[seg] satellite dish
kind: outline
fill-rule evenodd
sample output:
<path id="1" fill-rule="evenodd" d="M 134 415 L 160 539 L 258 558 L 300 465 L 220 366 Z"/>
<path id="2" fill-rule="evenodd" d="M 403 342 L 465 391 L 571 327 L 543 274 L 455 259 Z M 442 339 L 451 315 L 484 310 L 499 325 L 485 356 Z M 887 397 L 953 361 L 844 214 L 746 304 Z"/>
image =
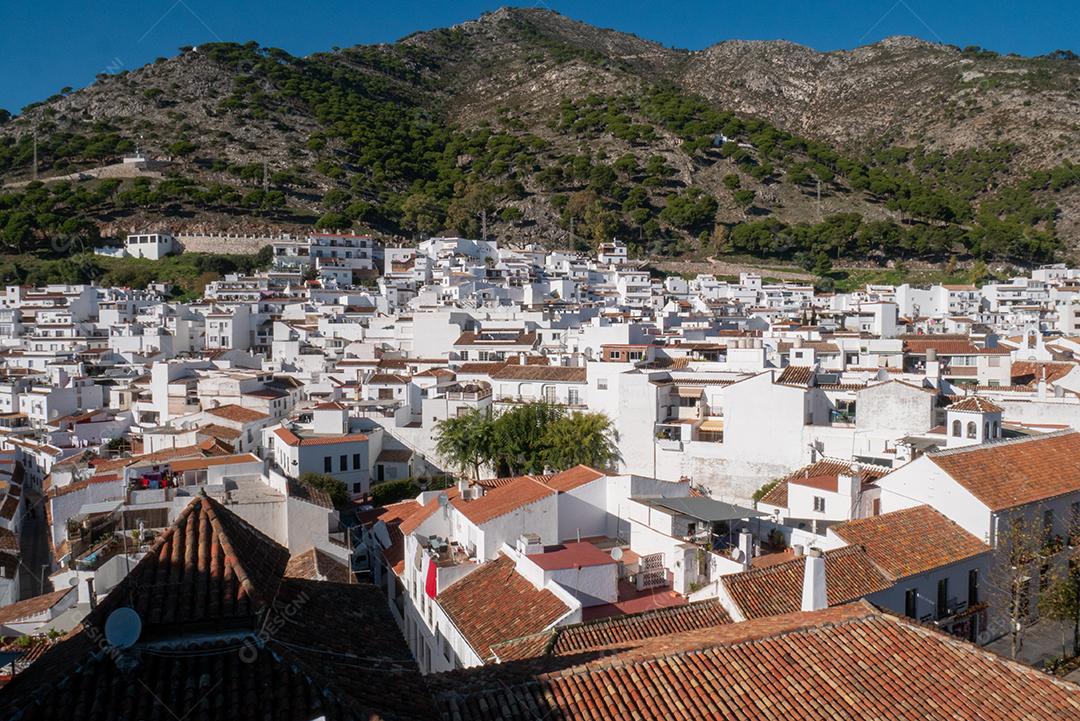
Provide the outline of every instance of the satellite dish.
<path id="1" fill-rule="evenodd" d="M 70 587 L 76 587 L 79 583 L 79 578 L 76 576 L 74 576 L 70 578 L 68 583 Z"/>
<path id="2" fill-rule="evenodd" d="M 615 547 L 611 549 L 610 554 L 611 558 L 615 561 L 620 561 L 623 557 L 623 551 L 620 547 Z"/>
<path id="3" fill-rule="evenodd" d="M 138 639 L 141 633 L 141 618 L 135 610 L 129 607 L 120 607 L 111 613 L 105 622 L 105 636 L 109 644 L 117 648 L 127 648 L 133 645 Z"/>

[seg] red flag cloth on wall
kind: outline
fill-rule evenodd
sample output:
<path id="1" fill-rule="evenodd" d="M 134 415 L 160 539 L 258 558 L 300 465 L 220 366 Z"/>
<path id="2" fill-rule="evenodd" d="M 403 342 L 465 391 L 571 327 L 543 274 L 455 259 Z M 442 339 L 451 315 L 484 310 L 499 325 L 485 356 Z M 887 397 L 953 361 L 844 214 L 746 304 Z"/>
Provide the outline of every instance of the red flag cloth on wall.
<path id="1" fill-rule="evenodd" d="M 437 569 L 436 565 L 433 561 L 429 561 L 426 577 L 425 586 L 425 591 L 429 598 L 435 599 L 437 595 Z"/>

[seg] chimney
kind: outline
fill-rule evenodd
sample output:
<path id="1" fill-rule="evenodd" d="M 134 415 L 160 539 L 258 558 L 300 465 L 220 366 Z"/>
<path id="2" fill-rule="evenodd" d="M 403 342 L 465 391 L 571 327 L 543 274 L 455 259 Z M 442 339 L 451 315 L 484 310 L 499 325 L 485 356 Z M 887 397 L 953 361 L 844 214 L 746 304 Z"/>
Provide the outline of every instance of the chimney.
<path id="1" fill-rule="evenodd" d="M 814 611 L 823 609 L 827 607 L 827 601 L 825 563 L 822 551 L 818 548 L 812 546 L 807 552 L 805 563 L 801 607 L 801 611 Z"/>
<path id="2" fill-rule="evenodd" d="M 96 595 L 94 591 L 94 577 L 87 578 L 87 585 L 89 600 L 90 608 L 92 609 L 96 608 L 97 603 L 96 599 Z"/>
<path id="3" fill-rule="evenodd" d="M 745 571 L 751 567 L 751 562 L 753 554 L 753 538 L 751 533 L 747 529 L 743 529 L 739 532 L 738 541 L 738 546 L 740 553 L 740 559 L 743 565 Z"/>
<path id="4" fill-rule="evenodd" d="M 1047 398 L 1047 393 L 1048 387 L 1046 369 L 1044 364 L 1041 369 L 1041 373 L 1037 388 L 1037 394 L 1039 399 L 1043 399 Z"/>
<path id="5" fill-rule="evenodd" d="M 537 534 L 531 533 L 524 533 L 519 538 L 517 544 L 517 550 L 520 555 L 530 555 L 543 553 L 544 549 L 541 537 Z"/>
<path id="6" fill-rule="evenodd" d="M 801 544 L 793 544 L 792 549 L 793 557 L 798 558 L 803 556 L 804 552 L 804 546 Z"/>
<path id="7" fill-rule="evenodd" d="M 941 370 L 940 363 L 938 359 L 936 348 L 927 348 L 926 353 L 925 374 L 927 378 L 936 381 L 940 380 Z M 935 381 L 935 388 L 937 385 Z"/>

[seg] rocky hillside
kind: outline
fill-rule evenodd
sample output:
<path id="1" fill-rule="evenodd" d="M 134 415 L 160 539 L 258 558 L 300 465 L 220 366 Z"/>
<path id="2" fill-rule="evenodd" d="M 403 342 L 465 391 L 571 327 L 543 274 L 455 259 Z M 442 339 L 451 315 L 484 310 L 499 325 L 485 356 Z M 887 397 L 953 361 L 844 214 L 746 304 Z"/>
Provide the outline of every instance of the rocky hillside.
<path id="1" fill-rule="evenodd" d="M 136 227 L 243 231 L 362 226 L 407 238 L 448 230 L 476 235 L 483 228 L 507 241 L 586 245 L 601 237 L 624 236 L 638 254 L 697 255 L 731 252 L 794 260 L 821 271 L 840 258 L 983 258 L 1025 263 L 1060 257 L 1078 243 L 1080 100 L 1080 61 L 1067 52 L 1041 58 L 1010 57 L 898 37 L 850 51 L 822 53 L 785 42 L 724 42 L 697 53 L 671 49 L 627 34 L 588 26 L 544 10 L 501 10 L 452 28 L 414 34 L 394 44 L 339 49 L 302 58 L 251 43 L 205 45 L 35 104 L 0 127 L 0 245 L 12 251 L 34 248 L 53 235 L 115 235 Z M 107 168 L 137 147 L 161 162 L 150 173 Z M 31 180 L 34 132 L 38 140 L 40 185 Z"/>

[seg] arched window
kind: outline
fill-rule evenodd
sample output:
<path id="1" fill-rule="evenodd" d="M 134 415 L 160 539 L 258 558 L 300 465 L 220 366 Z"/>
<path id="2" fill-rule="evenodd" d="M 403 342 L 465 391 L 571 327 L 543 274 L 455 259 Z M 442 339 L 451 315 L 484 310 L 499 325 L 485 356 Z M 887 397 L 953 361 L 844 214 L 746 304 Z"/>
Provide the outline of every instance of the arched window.
<path id="1" fill-rule="evenodd" d="M 984 440 L 991 438 L 990 431 L 990 422 L 986 421 L 984 424 Z"/>
<path id="2" fill-rule="evenodd" d="M 967 438 L 972 439 L 977 438 L 977 425 L 974 421 L 970 421 L 967 425 Z"/>
<path id="3" fill-rule="evenodd" d="M 992 424 L 992 437 L 996 438 L 1000 437 L 1000 430 L 998 421 L 994 421 Z"/>
<path id="4" fill-rule="evenodd" d="M 962 433 L 961 430 L 961 420 L 954 420 L 952 426 L 952 435 L 955 437 L 960 437 Z"/>

